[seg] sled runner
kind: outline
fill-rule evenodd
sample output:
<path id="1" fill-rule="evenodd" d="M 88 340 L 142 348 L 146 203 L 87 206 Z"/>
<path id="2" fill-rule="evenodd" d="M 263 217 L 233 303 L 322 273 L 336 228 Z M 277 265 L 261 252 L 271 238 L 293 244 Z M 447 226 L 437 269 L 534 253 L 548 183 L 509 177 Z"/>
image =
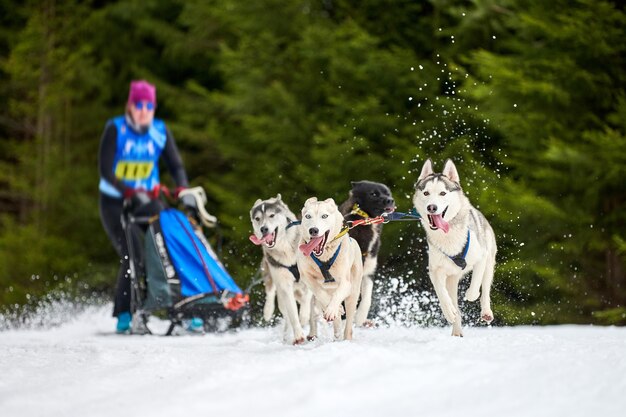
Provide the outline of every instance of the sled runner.
<path id="1" fill-rule="evenodd" d="M 138 216 L 128 207 L 122 212 L 122 221 L 129 248 L 131 287 L 131 308 L 133 316 L 132 329 L 134 333 L 150 333 L 146 320 L 150 314 L 165 312 L 170 322 L 166 335 L 171 335 L 177 325 L 182 326 L 183 320 L 202 318 L 206 331 L 217 330 L 212 327 L 220 320 L 227 323 L 230 328 L 238 327 L 247 317 L 249 296 L 238 287 L 221 262 L 205 237 L 201 226 L 181 211 L 174 208 L 165 208 L 153 217 Z M 216 225 L 216 219 L 204 210 L 206 198 L 202 189 L 185 190 L 195 195 L 198 204 L 201 223 L 207 227 Z"/>

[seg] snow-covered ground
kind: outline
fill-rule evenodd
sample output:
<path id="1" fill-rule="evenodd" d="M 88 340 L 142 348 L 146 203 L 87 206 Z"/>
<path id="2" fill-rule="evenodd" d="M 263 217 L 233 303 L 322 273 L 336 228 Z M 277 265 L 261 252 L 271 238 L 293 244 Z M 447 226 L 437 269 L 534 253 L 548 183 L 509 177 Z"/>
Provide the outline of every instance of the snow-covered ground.
<path id="1" fill-rule="evenodd" d="M 530 416 L 623 416 L 626 409 L 626 328 L 576 326 L 480 328 L 466 328 L 464 338 L 451 338 L 448 328 L 398 328 L 356 329 L 353 342 L 333 342 L 325 339 L 297 347 L 282 343 L 278 328 L 242 330 L 236 333 L 170 337 L 148 336 L 119 336 L 111 334 L 114 324 L 109 307 L 94 307 L 82 313 L 72 322 L 48 330 L 11 330 L 0 332 L 0 416 L 81 416 L 281 416 Z"/>

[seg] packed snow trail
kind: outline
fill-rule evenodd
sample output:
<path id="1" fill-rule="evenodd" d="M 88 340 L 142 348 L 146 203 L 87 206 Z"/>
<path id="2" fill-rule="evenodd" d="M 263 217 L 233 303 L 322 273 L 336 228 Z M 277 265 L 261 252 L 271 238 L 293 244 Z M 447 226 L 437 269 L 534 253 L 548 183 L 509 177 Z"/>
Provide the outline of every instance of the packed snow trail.
<path id="1" fill-rule="evenodd" d="M 622 416 L 626 405 L 626 328 L 577 326 L 466 328 L 464 338 L 451 338 L 449 328 L 403 328 L 356 329 L 353 342 L 333 342 L 326 338 L 297 348 L 281 342 L 279 328 L 242 330 L 236 333 L 172 337 L 146 336 L 119 336 L 111 333 L 115 323 L 109 316 L 110 308 L 89 309 L 72 322 L 48 330 L 12 330 L 0 332 L 0 417 L 52 416 L 222 416 L 377 416 L 569 416 Z"/>

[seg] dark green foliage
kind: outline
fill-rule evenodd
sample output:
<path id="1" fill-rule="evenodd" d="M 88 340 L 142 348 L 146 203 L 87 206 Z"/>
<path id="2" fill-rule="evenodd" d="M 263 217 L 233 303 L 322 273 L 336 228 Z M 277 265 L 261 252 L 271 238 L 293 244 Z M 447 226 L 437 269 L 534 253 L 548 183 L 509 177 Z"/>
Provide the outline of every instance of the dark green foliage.
<path id="1" fill-rule="evenodd" d="M 612 1 L 477 0 L 385 1 L 228 0 L 88 2 L 46 0 L 41 2 L 0 1 L 0 210 L 0 304 L 22 303 L 63 285 L 79 292 L 112 291 L 117 260 L 100 224 L 97 209 L 97 149 L 104 122 L 122 111 L 130 79 L 145 78 L 158 85 L 158 117 L 165 119 L 176 138 L 193 184 L 204 186 L 209 194 L 209 209 L 221 219 L 225 240 L 224 261 L 244 288 L 257 267 L 261 252 L 246 240 L 250 230 L 248 213 L 253 201 L 280 193 L 296 214 L 307 197 L 346 199 L 351 180 L 367 179 L 389 184 L 401 211 L 409 211 L 413 184 L 425 159 L 431 157 L 439 170 L 447 157 L 457 161 L 464 190 L 495 227 L 499 245 L 493 308 L 503 323 L 599 322 L 623 324 L 626 299 L 626 180 L 626 143 L 625 42 L 626 14 Z M 386 225 L 380 261 L 384 275 L 411 276 L 413 288 L 431 290 L 426 273 L 424 232 L 415 223 Z"/>

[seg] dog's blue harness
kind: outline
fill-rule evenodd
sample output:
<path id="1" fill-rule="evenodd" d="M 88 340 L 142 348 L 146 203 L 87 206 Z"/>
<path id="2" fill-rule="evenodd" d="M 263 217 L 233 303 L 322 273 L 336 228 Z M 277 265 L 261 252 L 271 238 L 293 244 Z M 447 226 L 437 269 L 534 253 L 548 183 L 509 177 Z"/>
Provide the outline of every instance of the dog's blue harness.
<path id="1" fill-rule="evenodd" d="M 453 261 L 457 266 L 463 270 L 467 265 L 465 258 L 468 252 L 470 244 L 470 230 L 468 229 L 467 235 L 467 239 L 463 249 L 460 253 L 454 256 L 447 255 L 443 250 L 434 245 L 433 246 Z"/>
<path id="2" fill-rule="evenodd" d="M 297 264 L 291 265 L 285 265 L 281 263 L 274 258 L 270 255 L 266 254 L 268 260 L 271 265 L 275 267 L 281 267 L 286 269 L 290 271 L 294 277 L 295 281 L 295 282 L 299 282 L 300 278 L 299 268 L 298 270 Z"/>
<path id="3" fill-rule="evenodd" d="M 291 272 L 294 277 L 295 282 L 299 282 L 300 278 L 299 268 L 298 270 L 297 264 L 289 265 L 285 265 L 279 262 L 271 256 L 267 254 L 268 261 L 272 266 L 285 268 Z M 290 221 L 284 230 L 290 229 L 288 228 L 301 224 L 301 221 Z"/>
<path id="4" fill-rule="evenodd" d="M 464 247 L 460 254 L 457 254 L 457 255 L 453 257 L 448 256 L 454 263 L 462 269 L 463 269 L 467 266 L 467 262 L 465 260 L 469 247 L 470 243 L 470 233 L 469 228 L 467 234 L 467 239 Z"/>
<path id="5" fill-rule="evenodd" d="M 301 221 L 291 221 L 286 227 L 285 229 L 287 230 L 288 229 L 291 227 L 298 225 L 302 224 L 301 223 Z"/>
<path id="6" fill-rule="evenodd" d="M 324 262 L 320 260 L 311 252 L 310 256 L 320 269 L 321 272 L 324 278 L 324 283 L 328 283 L 335 282 L 335 280 L 332 276 L 329 271 L 332 266 L 336 260 L 339 254 L 342 244 L 340 244 L 333 256 L 328 261 Z"/>

